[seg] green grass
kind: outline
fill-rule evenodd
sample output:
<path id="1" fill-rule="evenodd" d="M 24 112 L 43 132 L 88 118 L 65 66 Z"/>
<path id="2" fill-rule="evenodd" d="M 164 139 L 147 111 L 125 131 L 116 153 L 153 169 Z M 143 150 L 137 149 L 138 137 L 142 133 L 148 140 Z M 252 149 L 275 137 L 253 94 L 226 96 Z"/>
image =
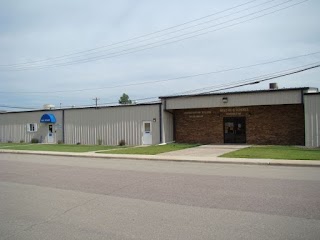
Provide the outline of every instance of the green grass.
<path id="1" fill-rule="evenodd" d="M 0 149 L 20 150 L 41 151 L 47 151 L 68 152 L 86 152 L 97 151 L 121 148 L 118 146 L 113 146 L 93 145 L 76 145 L 56 144 L 29 144 L 23 143 L 25 144 L 10 143 L 6 143 L 4 144 L 0 144 Z"/>
<path id="2" fill-rule="evenodd" d="M 308 149 L 303 147 L 287 146 L 255 146 L 242 149 L 222 155 L 219 157 L 238 158 L 261 158 L 276 159 L 299 160 L 320 160 L 320 149 Z"/>
<path id="3" fill-rule="evenodd" d="M 198 144 L 168 144 L 164 145 L 155 145 L 143 147 L 139 147 L 122 149 L 107 151 L 103 152 L 99 152 L 99 153 L 116 154 L 135 154 L 150 155 L 154 155 L 167 152 L 185 149 L 188 148 L 199 146 Z"/>

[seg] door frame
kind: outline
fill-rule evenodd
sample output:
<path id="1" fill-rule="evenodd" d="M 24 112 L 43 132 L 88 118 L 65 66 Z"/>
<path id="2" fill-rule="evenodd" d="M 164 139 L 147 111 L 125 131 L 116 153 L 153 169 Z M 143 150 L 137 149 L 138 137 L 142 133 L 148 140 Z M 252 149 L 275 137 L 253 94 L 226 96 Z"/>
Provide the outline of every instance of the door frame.
<path id="1" fill-rule="evenodd" d="M 152 121 L 148 120 L 144 121 L 142 121 L 142 145 L 152 145 L 153 141 L 152 140 L 153 135 L 152 137 Z M 149 132 L 151 140 L 149 144 L 149 142 L 147 143 L 144 142 L 144 135 L 146 131 L 145 130 L 145 123 L 149 123 L 150 125 L 150 130 Z"/>
<path id="2" fill-rule="evenodd" d="M 246 144 L 247 142 L 247 130 L 246 121 L 246 117 L 242 116 L 241 117 L 235 116 L 232 116 L 228 117 L 224 117 L 223 120 L 223 133 L 224 143 L 227 144 Z M 244 134 L 241 134 L 244 136 L 242 136 L 244 140 L 239 142 L 237 142 L 237 134 L 234 134 L 234 141 L 232 142 L 226 142 L 225 124 L 228 120 L 234 124 L 236 124 L 240 119 L 244 126 Z M 238 136 L 240 136 L 239 134 Z"/>
<path id="3" fill-rule="evenodd" d="M 55 125 L 51 123 L 47 125 L 47 143 L 55 143 L 55 131 L 54 129 Z M 51 131 L 52 136 L 50 136 L 50 125 L 52 128 L 52 133 Z"/>

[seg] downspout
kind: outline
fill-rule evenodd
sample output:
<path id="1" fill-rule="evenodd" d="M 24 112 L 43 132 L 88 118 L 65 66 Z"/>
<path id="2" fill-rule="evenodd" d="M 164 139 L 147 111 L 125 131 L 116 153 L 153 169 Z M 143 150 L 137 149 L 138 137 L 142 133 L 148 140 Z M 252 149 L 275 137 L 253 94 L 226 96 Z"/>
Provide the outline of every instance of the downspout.
<path id="1" fill-rule="evenodd" d="M 160 143 L 162 143 L 163 139 L 163 131 L 162 133 L 163 128 L 162 123 L 163 123 L 162 114 L 162 104 L 163 103 L 159 104 L 159 121 L 160 121 L 159 123 L 160 127 L 159 125 L 160 131 Z"/>
<path id="2" fill-rule="evenodd" d="M 64 144 L 65 142 L 65 110 L 62 110 L 62 140 Z"/>

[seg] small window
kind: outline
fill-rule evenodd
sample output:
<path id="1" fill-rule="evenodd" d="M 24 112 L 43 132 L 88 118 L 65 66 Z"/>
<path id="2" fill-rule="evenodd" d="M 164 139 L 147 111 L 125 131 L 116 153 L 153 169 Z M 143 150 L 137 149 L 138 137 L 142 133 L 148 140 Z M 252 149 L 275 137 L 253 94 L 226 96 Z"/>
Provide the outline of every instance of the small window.
<path id="1" fill-rule="evenodd" d="M 27 132 L 36 132 L 37 130 L 37 124 L 35 123 L 29 123 L 31 124 L 27 124 Z"/>
<path id="2" fill-rule="evenodd" d="M 151 129 L 151 124 L 148 122 L 146 122 L 145 125 L 145 131 L 146 133 L 150 133 Z"/>

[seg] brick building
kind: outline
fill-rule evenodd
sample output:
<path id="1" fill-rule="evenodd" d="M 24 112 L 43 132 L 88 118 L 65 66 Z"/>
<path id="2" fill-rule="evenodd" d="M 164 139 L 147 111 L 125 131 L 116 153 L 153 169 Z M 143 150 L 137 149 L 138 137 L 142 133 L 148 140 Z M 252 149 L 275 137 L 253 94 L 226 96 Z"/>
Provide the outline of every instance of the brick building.
<path id="1" fill-rule="evenodd" d="M 287 145 L 305 145 L 305 118 L 304 101 L 305 95 L 312 93 L 317 92 L 317 88 L 292 88 L 288 89 L 272 89 L 255 91 L 220 93 L 196 95 L 175 96 L 161 97 L 164 109 L 173 115 L 174 140 L 177 142 L 192 143 L 214 144 L 233 143 Z"/>

